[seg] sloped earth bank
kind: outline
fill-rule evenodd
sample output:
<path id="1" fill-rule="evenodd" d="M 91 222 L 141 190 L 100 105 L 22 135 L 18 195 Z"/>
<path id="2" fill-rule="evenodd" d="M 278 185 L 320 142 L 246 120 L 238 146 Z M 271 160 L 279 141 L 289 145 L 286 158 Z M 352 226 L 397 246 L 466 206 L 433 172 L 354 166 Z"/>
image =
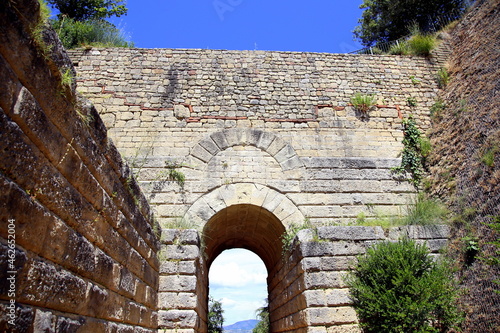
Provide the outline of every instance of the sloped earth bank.
<path id="1" fill-rule="evenodd" d="M 447 66 L 452 79 L 440 95 L 446 106 L 444 110 L 433 112 L 433 125 L 430 135 L 434 150 L 428 162 L 430 180 L 427 185 L 430 192 L 448 202 L 456 216 L 453 223 L 450 257 L 457 258 L 456 265 L 464 293 L 460 302 L 464 307 L 466 318 L 463 324 L 464 332 L 500 332 L 500 287 L 499 248 L 487 243 L 499 240 L 499 236 L 489 224 L 494 223 L 499 224 L 500 208 L 500 82 L 499 77 L 500 57 L 500 1 L 479 1 L 452 32 L 452 53 Z M 493 257 L 497 259 L 496 266 L 489 263 Z M 475 242 L 479 244 L 480 250 L 475 254 Z"/>

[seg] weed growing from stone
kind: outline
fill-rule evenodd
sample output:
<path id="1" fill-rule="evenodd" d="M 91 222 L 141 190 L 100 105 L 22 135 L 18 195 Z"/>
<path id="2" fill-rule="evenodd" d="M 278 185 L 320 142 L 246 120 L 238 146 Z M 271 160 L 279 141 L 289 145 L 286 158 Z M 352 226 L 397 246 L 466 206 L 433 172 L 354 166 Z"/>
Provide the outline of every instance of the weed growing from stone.
<path id="1" fill-rule="evenodd" d="M 408 97 L 407 100 L 407 105 L 411 107 L 416 107 L 417 105 L 417 101 L 415 97 Z"/>
<path id="2" fill-rule="evenodd" d="M 403 120 L 404 136 L 402 143 L 404 147 L 402 153 L 402 158 L 401 165 L 398 167 L 392 168 L 392 171 L 398 174 L 403 174 L 407 173 L 411 176 L 407 180 L 417 188 L 419 187 L 424 171 L 423 167 L 425 158 L 422 154 L 421 145 L 421 131 L 417 128 L 416 123 L 412 116 L 407 119 Z"/>
<path id="3" fill-rule="evenodd" d="M 375 105 L 375 96 L 373 95 L 364 95 L 360 93 L 356 93 L 351 99 L 350 101 L 352 105 L 353 105 L 355 109 L 365 114 L 366 114 L 373 105 Z"/>
<path id="4" fill-rule="evenodd" d="M 306 229 L 314 229 L 313 225 L 312 225 L 308 219 L 305 219 L 303 223 L 294 223 L 290 224 L 286 231 L 285 231 L 281 237 L 282 245 L 282 257 L 284 258 L 286 253 L 291 250 L 291 247 L 296 236 L 299 231 Z"/>
<path id="5" fill-rule="evenodd" d="M 412 75 L 411 77 L 410 75 L 410 79 L 413 85 L 419 85 L 421 82 L 422 81 L 416 78 L 416 77 Z"/>
<path id="6" fill-rule="evenodd" d="M 444 67 L 443 67 L 439 69 L 436 75 L 436 78 L 438 85 L 439 88 L 444 89 L 447 85 L 449 83 L 450 77 L 446 68 Z"/>

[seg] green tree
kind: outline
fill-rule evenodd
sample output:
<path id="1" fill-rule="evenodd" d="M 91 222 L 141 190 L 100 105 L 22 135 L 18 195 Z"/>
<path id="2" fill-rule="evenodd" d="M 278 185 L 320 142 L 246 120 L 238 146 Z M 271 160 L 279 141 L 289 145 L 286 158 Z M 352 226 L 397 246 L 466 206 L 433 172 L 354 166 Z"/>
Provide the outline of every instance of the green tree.
<path id="1" fill-rule="evenodd" d="M 424 33 L 434 29 L 439 29 L 443 24 L 442 16 L 445 15 L 451 19 L 458 19 L 465 9 L 465 0 L 364 0 L 360 7 L 363 11 L 362 18 L 357 21 L 361 24 L 355 28 L 354 33 L 355 37 L 365 46 L 369 47 L 384 42 L 392 41 L 410 34 L 412 26 L 416 26 Z"/>
<path id="2" fill-rule="evenodd" d="M 99 20 L 115 16 L 119 17 L 126 14 L 128 9 L 122 4 L 123 0 L 48 0 L 49 4 L 60 12 L 59 19 L 66 17 L 76 21 Z"/>
<path id="3" fill-rule="evenodd" d="M 360 318 L 360 324 L 365 332 L 392 333 L 415 332 L 445 332 L 460 322 L 461 316 L 456 306 L 457 289 L 448 266 L 441 261 L 435 261 L 430 257 L 425 244 L 418 245 L 414 240 L 404 239 L 397 242 L 381 242 L 367 250 L 366 255 L 359 257 L 358 263 L 347 279 L 354 306 Z"/>
<path id="4" fill-rule="evenodd" d="M 269 307 L 268 304 L 267 306 L 262 307 L 257 310 L 257 318 L 260 320 L 256 326 L 253 330 L 252 333 L 270 333 Z M 267 303 L 267 298 L 266 301 Z"/>
<path id="5" fill-rule="evenodd" d="M 208 333 L 219 333 L 223 332 L 223 322 L 224 322 L 222 305 L 220 301 L 217 301 L 210 297 L 209 300 L 208 324 Z"/>

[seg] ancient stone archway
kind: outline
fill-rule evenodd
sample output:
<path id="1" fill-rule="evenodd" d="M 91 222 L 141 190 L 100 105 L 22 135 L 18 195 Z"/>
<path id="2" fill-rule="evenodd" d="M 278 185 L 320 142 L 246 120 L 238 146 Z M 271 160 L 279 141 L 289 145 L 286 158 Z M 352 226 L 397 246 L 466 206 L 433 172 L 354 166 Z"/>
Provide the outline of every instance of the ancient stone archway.
<path id="1" fill-rule="evenodd" d="M 160 306 L 184 308 L 184 310 L 168 310 L 159 319 L 165 323 L 165 328 L 185 328 L 189 327 L 201 332 L 206 331 L 208 292 L 208 271 L 212 262 L 223 250 L 235 248 L 245 248 L 257 254 L 263 261 L 268 271 L 268 295 L 279 295 L 275 290 L 287 288 L 277 281 L 287 281 L 281 276 L 277 277 L 278 273 L 284 276 L 283 269 L 281 237 L 291 223 L 302 222 L 305 218 L 289 198 L 273 189 L 259 184 L 251 183 L 236 183 L 222 186 L 202 196 L 189 209 L 183 218 L 192 225 L 198 225 L 198 232 L 193 230 L 182 232 L 178 231 L 166 232 L 165 238 L 171 240 L 171 244 L 166 247 L 166 258 L 163 271 L 167 274 L 160 278 Z M 274 302 L 281 302 L 281 297 L 269 298 L 271 308 L 278 309 L 282 305 Z M 192 307 L 186 310 L 185 302 L 181 305 L 182 299 L 191 299 Z"/>
<path id="2" fill-rule="evenodd" d="M 204 227 L 202 235 L 205 245 L 205 252 L 209 268 L 215 258 L 225 250 L 236 248 L 243 248 L 251 251 L 257 254 L 263 261 L 269 271 L 273 269 L 281 256 L 281 242 L 280 240 L 285 228 L 276 216 L 264 208 L 259 206 L 246 204 L 238 204 L 227 207 L 215 214 Z"/>

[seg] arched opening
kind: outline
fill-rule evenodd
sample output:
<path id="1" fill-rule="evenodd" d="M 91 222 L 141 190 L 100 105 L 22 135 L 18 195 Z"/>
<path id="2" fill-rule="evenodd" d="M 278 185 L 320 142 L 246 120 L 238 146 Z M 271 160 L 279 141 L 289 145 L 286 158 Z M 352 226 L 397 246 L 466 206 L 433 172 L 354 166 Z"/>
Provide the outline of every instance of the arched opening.
<path id="1" fill-rule="evenodd" d="M 203 231 L 203 241 L 205 245 L 205 252 L 209 268 L 215 258 L 224 250 L 235 248 L 242 248 L 247 249 L 257 254 L 263 261 L 269 273 L 281 258 L 281 236 L 285 232 L 285 228 L 278 218 L 267 210 L 258 206 L 247 204 L 238 204 L 227 207 L 215 214 L 205 225 Z"/>
<path id="2" fill-rule="evenodd" d="M 282 248 L 281 236 L 285 231 L 285 227 L 276 216 L 263 207 L 249 204 L 237 204 L 225 208 L 214 215 L 206 224 L 203 229 L 202 238 L 204 245 L 204 250 L 208 271 L 216 258 L 225 250 L 236 248 L 242 248 L 251 251 L 260 257 L 266 267 L 268 274 L 268 293 L 270 293 L 269 284 L 273 278 L 272 274 L 276 271 L 276 266 L 280 263 Z M 207 295 L 207 305 L 208 303 L 208 291 L 204 294 Z M 273 314 L 271 312 L 270 317 L 272 321 Z"/>
<path id="3" fill-rule="evenodd" d="M 267 270 L 262 260 L 254 253 L 245 249 L 233 249 L 223 251 L 214 261 L 211 266 L 209 273 L 209 296 L 215 303 L 219 302 L 223 311 L 224 327 L 229 326 L 231 330 L 240 329 L 251 329 L 258 323 L 257 311 L 266 305 L 268 296 L 267 281 Z"/>

